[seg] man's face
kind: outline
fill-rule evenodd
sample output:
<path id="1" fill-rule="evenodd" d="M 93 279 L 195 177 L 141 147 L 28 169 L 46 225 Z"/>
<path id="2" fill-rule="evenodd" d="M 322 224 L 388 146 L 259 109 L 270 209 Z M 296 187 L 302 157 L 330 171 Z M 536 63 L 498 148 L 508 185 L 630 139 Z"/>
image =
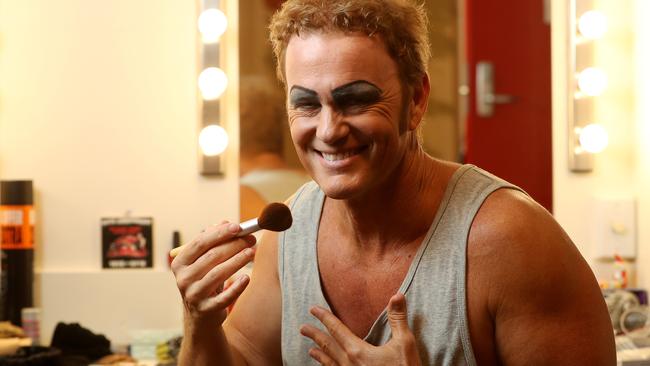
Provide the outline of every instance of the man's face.
<path id="1" fill-rule="evenodd" d="M 286 51 L 285 64 L 288 99 L 288 112 L 291 134 L 298 155 L 305 168 L 329 197 L 341 199 L 350 198 L 363 193 L 384 182 L 395 169 L 403 157 L 407 145 L 406 133 L 400 133 L 400 120 L 405 119 L 402 88 L 396 63 L 388 54 L 382 41 L 377 37 L 369 37 L 365 35 L 346 35 L 342 33 L 315 33 L 292 37 Z"/>

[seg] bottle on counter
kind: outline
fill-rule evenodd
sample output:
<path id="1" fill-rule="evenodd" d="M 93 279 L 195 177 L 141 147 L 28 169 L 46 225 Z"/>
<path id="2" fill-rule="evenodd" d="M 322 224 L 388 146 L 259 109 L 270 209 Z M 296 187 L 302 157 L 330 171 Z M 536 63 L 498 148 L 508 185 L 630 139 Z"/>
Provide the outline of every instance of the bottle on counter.
<path id="1" fill-rule="evenodd" d="M 0 270 L 0 321 L 8 321 L 16 325 L 21 325 L 21 309 L 33 307 L 33 291 L 34 273 L 33 269 L 34 255 L 34 213 L 32 180 L 17 180 L 15 181 L 0 181 L 0 257 L 1 261 Z"/>

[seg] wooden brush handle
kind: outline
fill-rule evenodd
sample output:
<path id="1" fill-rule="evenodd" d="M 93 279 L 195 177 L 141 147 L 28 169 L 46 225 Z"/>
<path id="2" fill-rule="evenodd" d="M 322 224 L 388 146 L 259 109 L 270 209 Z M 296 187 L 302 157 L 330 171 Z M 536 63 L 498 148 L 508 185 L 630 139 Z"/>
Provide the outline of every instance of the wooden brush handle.
<path id="1" fill-rule="evenodd" d="M 172 249 L 169 254 L 171 258 L 175 258 L 180 252 L 182 250 L 183 246 L 179 246 Z"/>

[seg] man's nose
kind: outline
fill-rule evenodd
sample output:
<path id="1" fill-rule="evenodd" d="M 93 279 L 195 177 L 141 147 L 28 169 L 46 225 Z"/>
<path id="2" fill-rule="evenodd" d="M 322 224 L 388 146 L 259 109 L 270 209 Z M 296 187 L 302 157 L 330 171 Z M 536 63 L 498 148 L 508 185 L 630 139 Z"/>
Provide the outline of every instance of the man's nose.
<path id="1" fill-rule="evenodd" d="M 320 117 L 316 133 L 316 137 L 320 140 L 328 144 L 333 144 L 346 137 L 349 133 L 350 128 L 343 115 L 330 108 L 323 108 L 320 113 Z"/>

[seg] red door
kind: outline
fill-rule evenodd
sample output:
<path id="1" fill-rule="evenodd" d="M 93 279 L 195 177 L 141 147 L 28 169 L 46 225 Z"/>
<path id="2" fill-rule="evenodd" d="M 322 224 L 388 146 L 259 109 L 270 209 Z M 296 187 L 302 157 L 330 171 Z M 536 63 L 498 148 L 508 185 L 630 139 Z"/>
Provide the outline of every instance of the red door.
<path id="1" fill-rule="evenodd" d="M 550 211 L 552 207 L 551 92 L 550 26 L 545 19 L 545 0 L 465 0 L 465 44 L 469 89 L 465 160 L 519 186 Z M 481 98 L 481 104 L 477 106 L 477 97 Z M 476 88 L 481 88 L 484 93 L 478 93 Z M 492 92 L 490 93 L 490 78 L 492 82 Z"/>

